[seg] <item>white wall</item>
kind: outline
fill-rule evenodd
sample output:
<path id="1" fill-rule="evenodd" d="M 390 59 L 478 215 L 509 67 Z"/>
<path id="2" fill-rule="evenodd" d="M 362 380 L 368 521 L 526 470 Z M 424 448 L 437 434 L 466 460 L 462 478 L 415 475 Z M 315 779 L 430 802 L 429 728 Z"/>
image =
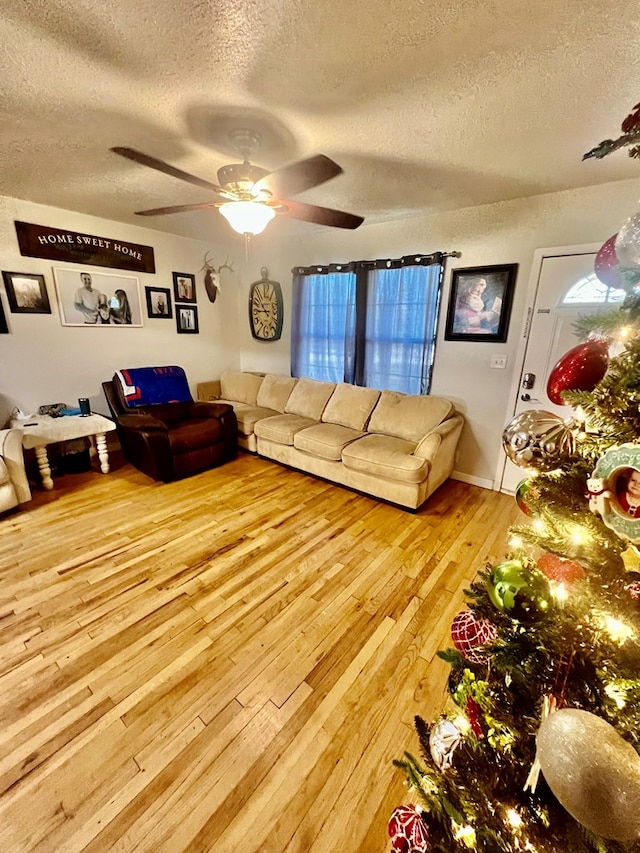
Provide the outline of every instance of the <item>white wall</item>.
<path id="1" fill-rule="evenodd" d="M 445 396 L 453 400 L 467 418 L 455 471 L 462 478 L 491 488 L 502 455 L 501 436 L 504 425 L 513 411 L 510 389 L 522 332 L 533 253 L 538 248 L 589 243 L 604 243 L 639 206 L 640 181 L 625 181 L 563 192 L 362 227 L 354 232 L 318 231 L 310 241 L 299 242 L 279 258 L 279 268 L 372 258 L 396 257 L 416 252 L 461 251 L 462 257 L 448 260 L 440 319 L 431 393 Z M 519 267 L 508 338 L 505 344 L 454 342 L 443 341 L 451 268 L 518 262 Z M 507 355 L 507 370 L 490 369 L 491 354 Z M 248 350 L 243 353 L 243 367 L 254 363 L 254 352 Z M 290 287 L 291 275 L 282 278 Z"/>
<path id="2" fill-rule="evenodd" d="M 291 269 L 295 262 L 290 259 L 299 255 L 296 248 L 298 241 L 291 239 L 280 233 L 277 227 L 280 223 L 276 222 L 269 226 L 272 230 L 254 238 L 248 249 L 248 260 L 244 260 L 244 248 L 242 248 L 242 261 L 239 265 L 238 305 L 239 327 L 238 345 L 241 368 L 248 371 L 258 371 L 289 375 L 290 371 L 291 307 L 291 292 L 292 278 Z M 261 267 L 267 267 L 269 280 L 280 282 L 283 296 L 284 314 L 281 340 L 268 342 L 256 340 L 252 337 L 249 324 L 248 300 L 251 283 L 261 280 Z M 242 241 L 242 237 L 232 235 L 232 240 Z M 236 248 L 235 255 L 240 254 Z"/>
<path id="3" fill-rule="evenodd" d="M 185 368 L 193 393 L 197 382 L 217 377 L 226 367 L 239 367 L 238 330 L 238 272 L 236 263 L 232 274 L 224 274 L 224 285 L 214 304 L 207 299 L 201 270 L 206 251 L 210 251 L 219 265 L 232 252 L 226 247 L 9 198 L 0 197 L 0 270 L 44 274 L 52 314 L 11 314 L 3 284 L 2 301 L 11 334 L 0 336 L 0 425 L 4 423 L 15 405 L 32 414 L 41 404 L 61 402 L 76 406 L 79 396 L 89 397 L 95 410 L 107 413 L 100 382 L 110 379 L 115 369 L 149 365 L 177 364 Z M 138 276 L 144 327 L 140 328 L 116 326 L 90 327 L 65 327 L 61 325 L 52 268 L 76 266 L 68 263 L 20 256 L 14 225 L 14 219 L 147 245 L 154 248 L 156 273 L 151 274 L 78 265 L 78 269 Z M 195 273 L 199 329 L 199 335 L 177 334 L 174 312 L 174 319 L 148 319 L 144 286 L 168 287 L 173 297 L 172 271 Z"/>
<path id="4" fill-rule="evenodd" d="M 0 422 L 15 404 L 30 412 L 42 403 L 62 401 L 74 405 L 79 396 L 89 396 L 97 409 L 105 411 L 99 383 L 120 367 L 176 363 L 184 366 L 194 391 L 196 382 L 216 378 L 227 367 L 289 374 L 292 266 L 398 256 L 418 252 L 460 250 L 462 258 L 449 260 L 441 309 L 432 392 L 451 398 L 467 418 L 455 472 L 462 478 L 491 488 L 502 453 L 501 432 L 514 406 L 509 394 L 522 330 L 533 253 L 537 248 L 605 242 L 639 206 L 640 182 L 626 181 L 362 227 L 354 232 L 310 227 L 308 238 L 290 237 L 285 221 L 276 221 L 249 245 L 247 260 L 242 236 L 231 234 L 222 246 L 0 197 L 0 269 L 45 274 L 53 315 L 9 314 L 5 293 L 2 300 L 12 334 L 0 336 Z M 13 223 L 17 219 L 151 245 L 155 249 L 157 274 L 140 274 L 141 289 L 150 284 L 172 288 L 171 270 L 197 273 L 200 335 L 177 335 L 174 321 L 145 319 L 144 329 L 61 327 L 51 269 L 56 262 L 20 257 Z M 442 340 L 451 268 L 518 262 L 519 268 L 508 339 L 505 344 L 450 342 Z M 267 266 L 270 279 L 281 282 L 285 309 L 283 332 L 280 342 L 260 342 L 251 337 L 248 319 L 248 295 L 251 282 L 260 279 L 262 266 Z M 229 257 L 234 267 L 214 305 L 206 300 L 200 269 L 205 252 L 213 250 L 217 264 Z M 509 357 L 506 371 L 488 367 L 492 353 Z"/>

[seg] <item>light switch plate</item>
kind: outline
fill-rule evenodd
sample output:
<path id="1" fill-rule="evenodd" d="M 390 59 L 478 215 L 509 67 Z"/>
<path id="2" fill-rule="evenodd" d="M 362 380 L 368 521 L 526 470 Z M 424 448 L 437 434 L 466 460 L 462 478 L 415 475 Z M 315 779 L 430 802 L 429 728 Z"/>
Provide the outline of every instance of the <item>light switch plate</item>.
<path id="1" fill-rule="evenodd" d="M 495 354 L 491 356 L 490 367 L 498 369 L 505 369 L 507 365 L 507 361 L 508 357 L 505 355 L 501 355 Z"/>

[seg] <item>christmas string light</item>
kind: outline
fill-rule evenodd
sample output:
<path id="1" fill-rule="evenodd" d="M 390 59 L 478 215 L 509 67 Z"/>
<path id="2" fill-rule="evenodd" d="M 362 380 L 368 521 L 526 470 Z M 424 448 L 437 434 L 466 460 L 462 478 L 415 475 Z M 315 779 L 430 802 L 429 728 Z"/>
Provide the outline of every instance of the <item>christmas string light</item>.
<path id="1" fill-rule="evenodd" d="M 453 822 L 453 831 L 454 839 L 461 842 L 469 849 L 473 849 L 477 843 L 476 833 L 474 829 L 471 825 L 460 825 Z"/>
<path id="2" fill-rule="evenodd" d="M 605 631 L 612 640 L 622 646 L 628 640 L 635 638 L 635 633 L 633 629 L 621 620 L 609 614 L 599 611 L 593 611 L 596 623 L 601 629 Z"/>

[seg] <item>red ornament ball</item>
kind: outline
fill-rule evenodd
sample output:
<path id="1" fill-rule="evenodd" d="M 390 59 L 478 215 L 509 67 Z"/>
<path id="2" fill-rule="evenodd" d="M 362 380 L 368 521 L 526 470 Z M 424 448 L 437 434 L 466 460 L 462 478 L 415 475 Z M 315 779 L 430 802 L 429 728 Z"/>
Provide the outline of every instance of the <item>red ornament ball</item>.
<path id="1" fill-rule="evenodd" d="M 420 811 L 414 806 L 398 806 L 393 812 L 388 825 L 388 832 L 392 842 L 392 853 L 427 853 L 429 846 L 427 826 Z"/>
<path id="2" fill-rule="evenodd" d="M 497 635 L 497 630 L 494 624 L 488 620 L 479 618 L 471 611 L 464 610 L 457 614 L 452 623 L 451 632 L 453 643 L 458 652 L 468 661 L 475 664 L 483 664 L 487 662 L 489 655 L 484 647 L 494 641 Z"/>
<path id="3" fill-rule="evenodd" d="M 640 582 L 636 581 L 630 583 L 625 586 L 625 590 L 630 594 L 631 598 L 635 601 L 640 601 Z"/>
<path id="4" fill-rule="evenodd" d="M 607 339 L 598 336 L 580 344 L 570 350 L 559 360 L 550 373 L 547 384 L 547 394 L 550 400 L 557 405 L 563 405 L 564 401 L 560 395 L 564 391 L 591 391 L 604 376 L 607 370 L 609 360 Z"/>
<path id="5" fill-rule="evenodd" d="M 515 492 L 515 498 L 518 508 L 526 515 L 531 516 L 532 512 L 526 502 L 526 497 L 531 488 L 531 481 L 528 479 L 523 479 L 518 485 Z"/>
<path id="6" fill-rule="evenodd" d="M 473 697 L 469 696 L 466 705 L 465 712 L 473 732 L 478 739 L 484 738 L 484 734 L 481 723 L 481 707 L 477 701 Z"/>
<path id="7" fill-rule="evenodd" d="M 618 235 L 616 233 L 606 241 L 598 252 L 594 262 L 594 271 L 598 279 L 609 287 L 620 288 L 622 285 L 618 271 L 619 261 L 616 253 L 615 242 Z"/>
<path id="8" fill-rule="evenodd" d="M 575 581 L 584 579 L 586 576 L 585 568 L 580 564 L 576 562 L 564 559 L 552 553 L 546 553 L 538 559 L 537 564 L 541 572 L 548 578 L 558 583 L 562 583 L 566 586 L 570 587 Z"/>

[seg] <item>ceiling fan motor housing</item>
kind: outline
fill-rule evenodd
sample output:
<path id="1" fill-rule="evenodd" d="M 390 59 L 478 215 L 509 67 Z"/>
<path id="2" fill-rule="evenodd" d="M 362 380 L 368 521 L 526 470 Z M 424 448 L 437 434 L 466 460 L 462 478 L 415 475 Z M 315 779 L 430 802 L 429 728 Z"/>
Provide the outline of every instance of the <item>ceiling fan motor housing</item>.
<path id="1" fill-rule="evenodd" d="M 221 167 L 217 172 L 218 181 L 223 188 L 231 192 L 241 194 L 247 194 L 253 197 L 251 190 L 255 183 L 270 173 L 265 169 L 251 164 L 245 161 L 244 163 L 232 164 Z"/>

